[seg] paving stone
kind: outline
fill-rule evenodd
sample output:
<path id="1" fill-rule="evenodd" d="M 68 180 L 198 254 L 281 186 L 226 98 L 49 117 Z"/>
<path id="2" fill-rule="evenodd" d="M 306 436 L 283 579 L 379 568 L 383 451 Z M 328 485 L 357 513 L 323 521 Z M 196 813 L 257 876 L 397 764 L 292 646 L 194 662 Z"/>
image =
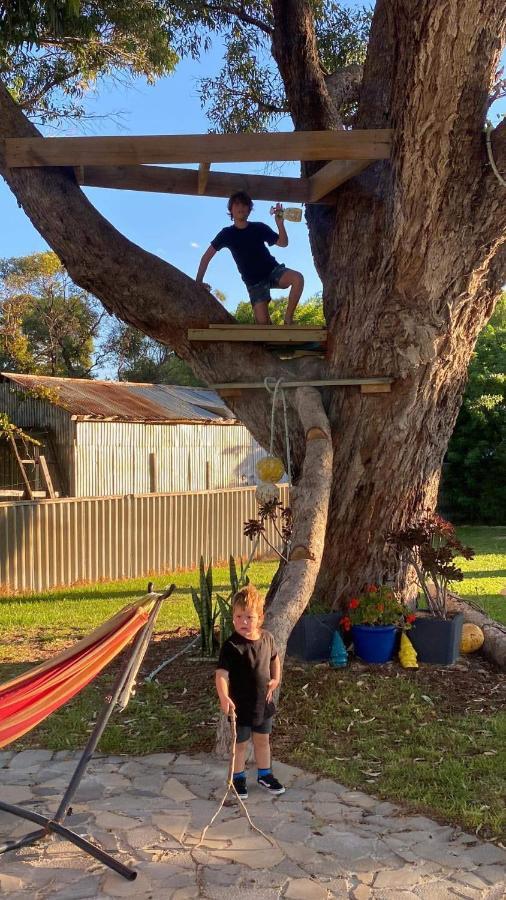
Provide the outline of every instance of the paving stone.
<path id="1" fill-rule="evenodd" d="M 170 900 L 192 900 L 192 898 L 199 898 L 199 889 L 197 885 L 177 888 L 174 892 L 170 894 Z"/>
<path id="2" fill-rule="evenodd" d="M 298 784 L 299 780 L 303 778 L 306 774 L 302 769 L 286 764 L 274 759 L 272 762 L 272 766 L 277 778 L 286 786 Z"/>
<path id="3" fill-rule="evenodd" d="M 416 896 L 422 900 L 455 900 L 455 893 L 450 885 L 442 881 L 433 881 L 425 885 L 417 887 L 416 892 Z"/>
<path id="4" fill-rule="evenodd" d="M 1 795 L 2 799 L 5 803 L 21 805 L 33 799 L 32 791 L 29 788 L 22 786 L 6 784 L 2 786 L 2 791 Z"/>
<path id="5" fill-rule="evenodd" d="M 454 874 L 453 878 L 457 884 L 461 884 L 483 890 L 488 887 L 487 881 L 486 881 L 476 872 L 469 872 L 459 871 Z"/>
<path id="6" fill-rule="evenodd" d="M 9 765 L 10 761 L 15 754 L 15 751 L 9 750 L 2 750 L 0 753 L 0 768 L 6 767 Z"/>
<path id="7" fill-rule="evenodd" d="M 466 853 L 473 863 L 482 864 L 500 864 L 506 867 L 506 851 L 505 851 L 491 843 L 487 843 L 472 847 L 466 848 Z"/>
<path id="8" fill-rule="evenodd" d="M 161 792 L 164 796 L 168 797 L 178 803 L 182 803 L 196 799 L 196 795 L 187 789 L 183 783 L 175 778 L 169 778 L 163 786 Z"/>
<path id="9" fill-rule="evenodd" d="M 393 870 L 385 870 L 378 872 L 374 880 L 373 885 L 375 890 L 384 888 L 389 889 L 400 888 L 398 889 L 406 888 L 419 883 L 423 880 L 424 875 L 414 867 L 402 867 L 401 869 Z"/>
<path id="10" fill-rule="evenodd" d="M 169 767 L 174 761 L 177 755 L 173 753 L 155 753 L 142 758 L 144 759 L 147 765 L 152 766 Z"/>
<path id="11" fill-rule="evenodd" d="M 53 755 L 53 751 L 41 749 L 26 749 L 28 750 L 21 751 L 11 758 L 10 763 L 10 768 L 15 769 L 21 769 L 26 771 L 32 768 L 39 768 L 43 763 L 52 759 Z"/>
<path id="12" fill-rule="evenodd" d="M 370 887 L 364 884 L 360 884 L 351 891 L 350 896 L 353 900 L 368 900 L 372 897 L 372 893 Z"/>
<path id="13" fill-rule="evenodd" d="M 3 892 L 8 893 L 22 889 L 25 887 L 25 881 L 19 877 L 12 875 L 6 874 L 2 874 L 0 871 L 0 890 Z"/>
<path id="14" fill-rule="evenodd" d="M 79 880 L 73 880 L 72 885 L 55 885 L 53 896 L 58 898 L 58 900 L 95 900 L 99 892 L 99 876 L 90 875 Z"/>
<path id="15" fill-rule="evenodd" d="M 152 817 L 153 823 L 166 833 L 169 834 L 179 841 L 183 841 L 185 833 L 188 828 L 191 818 L 190 814 L 183 814 L 185 813 L 170 815 L 172 814 L 155 813 Z"/>
<path id="16" fill-rule="evenodd" d="M 244 838 L 240 841 L 241 847 L 236 846 L 236 841 L 230 849 L 221 849 L 213 851 L 216 856 L 220 858 L 232 860 L 253 869 L 262 868 L 266 868 L 277 865 L 283 858 L 283 854 L 281 850 L 277 848 L 269 847 L 264 840 L 260 851 L 258 844 L 255 838 L 249 839 Z"/>
<path id="17" fill-rule="evenodd" d="M 209 885 L 206 891 L 206 895 L 212 900 L 242 900 L 279 900 L 279 889 L 257 888 L 253 886 L 241 886 L 239 890 L 236 886 L 229 887 Z"/>
<path id="18" fill-rule="evenodd" d="M 114 873 L 108 873 L 102 882 L 101 889 L 106 896 L 119 897 L 136 897 L 143 898 L 151 892 L 151 882 L 143 872 L 139 872 L 135 881 L 130 881 Z"/>
<path id="19" fill-rule="evenodd" d="M 114 831 L 126 831 L 129 829 L 139 827 L 139 820 L 131 817 L 125 816 L 112 812 L 107 812 L 105 813 L 99 813 L 96 817 L 96 823 L 99 828 Z"/>
<path id="20" fill-rule="evenodd" d="M 328 892 L 327 887 L 311 879 L 290 879 L 287 887 L 284 893 L 284 897 L 294 900 L 327 900 L 328 896 Z"/>
<path id="21" fill-rule="evenodd" d="M 124 836 L 124 838 L 132 848 L 140 850 L 159 845 L 162 838 L 159 829 L 151 826 L 142 826 L 128 830 Z"/>
<path id="22" fill-rule="evenodd" d="M 450 888 L 454 891 L 454 896 L 464 898 L 469 898 L 469 900 L 480 900 L 480 898 L 483 898 L 484 894 L 483 890 L 468 886 L 464 884 L 454 884 L 456 885 Z"/>
<path id="23" fill-rule="evenodd" d="M 364 813 L 363 809 L 349 806 L 339 802 L 323 802 L 311 801 L 308 805 L 316 815 L 326 820 L 340 822 L 353 820 L 356 821 L 362 821 Z"/>
<path id="24" fill-rule="evenodd" d="M 495 884 L 506 880 L 506 869 L 504 866 L 494 865 L 481 865 L 475 870 L 475 874 L 484 879 L 491 884 Z"/>
<path id="25" fill-rule="evenodd" d="M 340 796 L 342 802 L 354 806 L 358 806 L 364 809 L 373 810 L 375 806 L 377 806 L 378 802 L 377 798 L 368 795 L 362 792 L 356 791 L 343 792 Z"/>

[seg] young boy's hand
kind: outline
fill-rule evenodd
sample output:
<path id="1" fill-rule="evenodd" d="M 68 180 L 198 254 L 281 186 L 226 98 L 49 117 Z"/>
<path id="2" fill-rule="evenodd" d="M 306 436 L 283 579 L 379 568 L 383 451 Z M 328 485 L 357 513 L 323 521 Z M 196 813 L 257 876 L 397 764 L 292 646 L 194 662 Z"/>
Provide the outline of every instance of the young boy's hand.
<path id="1" fill-rule="evenodd" d="M 274 691 L 276 690 L 279 684 L 279 681 L 275 679 L 270 679 L 267 685 L 266 703 L 268 703 L 272 701 Z"/>
<path id="2" fill-rule="evenodd" d="M 228 715 L 235 711 L 235 705 L 230 698 L 224 698 L 220 700 L 220 704 L 222 712 L 226 715 Z"/>

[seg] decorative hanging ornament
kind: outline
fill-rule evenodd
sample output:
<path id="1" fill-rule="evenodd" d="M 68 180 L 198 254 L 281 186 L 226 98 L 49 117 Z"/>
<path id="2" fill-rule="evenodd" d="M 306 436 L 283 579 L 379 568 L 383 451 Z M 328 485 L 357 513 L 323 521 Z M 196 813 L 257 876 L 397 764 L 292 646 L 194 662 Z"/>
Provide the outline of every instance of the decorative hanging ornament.
<path id="1" fill-rule="evenodd" d="M 259 478 L 262 482 L 274 483 L 279 481 L 283 475 L 284 471 L 284 466 L 283 462 L 279 457 L 268 455 L 257 461 L 256 466 L 256 471 Z"/>
<path id="2" fill-rule="evenodd" d="M 417 655 L 413 645 L 405 633 L 406 632 L 402 632 L 401 636 L 399 654 L 399 659 L 400 663 L 403 668 L 413 669 L 418 668 Z"/>
<path id="3" fill-rule="evenodd" d="M 465 654 L 473 652 L 481 648 L 484 642 L 484 633 L 480 627 L 472 623 L 463 623 L 460 647 L 460 651 Z"/>
<path id="4" fill-rule="evenodd" d="M 256 488 L 256 497 L 257 503 L 261 506 L 274 500 L 279 500 L 280 494 L 278 486 L 274 483 L 261 481 Z"/>
<path id="5" fill-rule="evenodd" d="M 347 651 L 339 631 L 336 630 L 333 636 L 330 653 L 329 662 L 332 667 L 346 667 L 348 660 L 348 656 Z"/>

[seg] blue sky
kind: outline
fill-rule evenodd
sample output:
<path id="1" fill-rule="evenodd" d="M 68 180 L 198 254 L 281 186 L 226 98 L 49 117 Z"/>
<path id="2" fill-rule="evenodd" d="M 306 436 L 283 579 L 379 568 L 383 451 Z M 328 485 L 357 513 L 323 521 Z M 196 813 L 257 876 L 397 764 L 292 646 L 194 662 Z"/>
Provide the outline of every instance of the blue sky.
<path id="1" fill-rule="evenodd" d="M 97 208 L 131 240 L 170 262 L 191 276 L 195 275 L 201 255 L 217 232 L 229 222 L 226 212 L 226 200 L 221 199 L 85 188 L 86 193 Z M 110 83 L 102 84 L 99 98 L 90 98 L 87 105 L 91 113 L 101 115 L 123 112 L 120 123 L 112 119 L 89 121 L 86 133 L 107 134 L 170 134 L 199 133 L 207 131 L 208 124 L 199 102 L 196 84 L 198 78 L 214 69 L 218 61 L 218 47 L 210 57 L 205 57 L 202 66 L 189 60 L 181 62 L 174 75 L 150 86 L 139 80 L 129 89 Z M 32 226 L 4 182 L 0 180 L 0 220 L 6 224 L 0 242 L 0 257 L 19 256 L 47 249 L 45 242 Z M 275 254 L 279 261 L 303 271 L 306 282 L 304 297 L 308 298 L 321 290 L 321 283 L 315 270 L 309 248 L 307 231 L 303 222 L 299 224 L 288 223 L 289 247 L 285 249 L 275 248 Z M 246 293 L 229 252 L 223 251 L 214 257 L 206 277 L 212 286 L 223 291 L 227 297 L 227 307 L 233 310 L 239 301 L 246 299 Z M 272 222 L 269 212 L 270 203 L 257 201 L 252 218 Z M 214 168 L 262 173 L 264 167 L 241 164 L 235 167 L 227 164 Z M 285 164 L 281 171 L 286 175 L 298 175 L 297 164 Z M 497 113 L 506 111 L 506 101 L 502 101 L 493 108 L 494 123 Z M 82 134 L 74 127 L 73 131 L 60 129 L 59 134 Z M 288 120 L 280 125 L 282 130 L 291 130 Z"/>

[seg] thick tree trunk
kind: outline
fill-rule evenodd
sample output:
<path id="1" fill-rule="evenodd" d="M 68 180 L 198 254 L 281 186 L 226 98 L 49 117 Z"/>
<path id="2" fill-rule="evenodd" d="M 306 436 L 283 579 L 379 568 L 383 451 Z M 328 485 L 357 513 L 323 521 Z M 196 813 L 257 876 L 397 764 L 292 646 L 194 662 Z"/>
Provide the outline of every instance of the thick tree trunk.
<path id="1" fill-rule="evenodd" d="M 482 133 L 489 93 L 506 28 L 506 0 L 377 0 L 356 123 L 359 128 L 393 127 L 392 160 L 375 164 L 337 191 L 337 206 L 308 206 L 306 211 L 312 250 L 324 287 L 324 307 L 332 348 L 321 375 L 392 375 L 396 380 L 391 394 L 367 396 L 342 388 L 323 393 L 323 400 L 331 431 L 333 452 L 330 506 L 317 592 L 333 604 L 348 584 L 351 591 L 394 572 L 385 552 L 385 534 L 435 503 L 441 463 L 459 407 L 470 356 L 478 333 L 490 315 L 506 275 L 506 210 L 504 191 L 489 167 Z M 0 171 L 35 226 L 66 265 L 75 281 L 101 299 L 108 310 L 173 348 L 207 381 L 260 380 L 267 375 L 289 377 L 297 372 L 254 345 L 189 344 L 186 328 L 231 320 L 221 305 L 183 273 L 128 241 L 94 209 L 76 183 L 72 171 L 63 169 L 6 169 L 0 143 Z M 312 471 L 308 460 L 314 455 L 327 483 L 330 476 L 329 441 L 305 442 L 307 426 L 303 397 L 289 394 L 291 439 L 295 465 L 295 543 L 309 548 L 311 558 L 290 561 L 285 570 L 279 591 L 268 611 L 282 654 L 290 628 L 304 608 L 317 575 L 325 527 L 322 507 L 311 509 Z M 280 71 L 296 129 L 341 128 L 318 61 L 309 0 L 273 1 L 273 52 Z M 250 391 L 230 405 L 264 447 L 269 437 L 269 404 L 265 394 Z M 0 137 L 24 137 L 37 132 L 0 85 Z M 493 132 L 492 144 L 499 171 L 506 167 L 506 126 L 505 122 Z M 308 175 L 319 166 L 303 166 Z"/>

